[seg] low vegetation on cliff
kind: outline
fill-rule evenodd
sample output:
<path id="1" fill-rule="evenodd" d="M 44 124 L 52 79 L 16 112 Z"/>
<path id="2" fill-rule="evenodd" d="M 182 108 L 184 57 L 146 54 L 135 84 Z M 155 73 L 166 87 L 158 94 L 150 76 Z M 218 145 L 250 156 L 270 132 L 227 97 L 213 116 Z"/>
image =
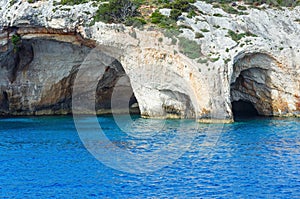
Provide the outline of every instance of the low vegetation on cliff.
<path id="1" fill-rule="evenodd" d="M 172 28 L 176 27 L 176 22 L 183 13 L 189 18 L 201 13 L 196 7 L 192 5 L 197 0 L 172 0 L 174 1 L 166 0 L 111 0 L 107 1 L 101 0 L 97 0 L 98 2 L 102 2 L 93 21 L 102 21 L 108 23 L 124 23 L 127 25 L 134 25 L 138 24 L 138 26 L 147 23 L 157 24 L 159 27 L 166 28 Z M 222 8 L 226 12 L 230 14 L 246 14 L 247 7 L 262 9 L 258 7 L 264 4 L 273 7 L 294 7 L 300 4 L 300 0 L 288 0 L 284 1 L 280 0 L 247 0 L 243 1 L 245 5 L 237 5 L 236 1 L 230 0 L 204 0 L 205 2 L 210 3 L 216 8 Z M 70 5 L 87 2 L 89 0 L 62 0 L 62 4 L 68 4 Z M 164 8 L 170 10 L 169 16 L 162 14 L 159 10 Z"/>
<path id="2" fill-rule="evenodd" d="M 101 21 L 107 23 L 122 23 L 126 25 L 139 27 L 147 23 L 151 23 L 163 28 L 176 28 L 176 21 L 184 12 L 188 18 L 190 18 L 202 13 L 196 7 L 192 5 L 197 0 L 63 0 L 59 1 L 55 1 L 54 4 L 69 5 L 75 5 L 84 3 L 93 2 L 93 6 L 98 6 L 98 10 L 95 15 L 91 25 L 98 21 Z M 247 11 L 248 7 L 252 8 L 263 9 L 262 4 L 276 8 L 287 7 L 294 7 L 300 5 L 300 0 L 244 0 L 242 5 L 238 4 L 236 0 L 201 0 L 205 2 L 212 4 L 214 8 L 220 8 L 230 14 L 236 14 L 241 15 L 248 14 Z M 160 13 L 160 9 L 169 9 L 170 11 L 168 15 Z M 30 3 L 36 2 L 41 0 L 26 0 Z M 218 12 L 213 15 L 223 17 Z M 13 3 L 15 0 L 11 0 Z"/>
<path id="3" fill-rule="evenodd" d="M 97 22 L 124 24 L 127 26 L 131 26 L 139 28 L 145 28 L 144 25 L 148 28 L 162 28 L 164 34 L 172 33 L 170 37 L 173 45 L 178 44 L 180 52 L 192 59 L 196 59 L 201 62 L 208 60 L 214 62 L 219 60 L 219 54 L 213 55 L 213 53 L 208 53 L 214 58 L 204 59 L 200 59 L 201 51 L 199 44 L 200 41 L 206 39 L 212 30 L 219 30 L 223 29 L 227 31 L 226 36 L 236 42 L 236 45 L 242 47 L 247 44 L 253 44 L 247 40 L 243 39 L 249 37 L 258 37 L 248 30 L 244 31 L 238 31 L 231 28 L 225 27 L 215 24 L 210 28 L 204 25 L 198 29 L 193 28 L 190 24 L 185 22 L 189 18 L 194 18 L 187 21 L 193 21 L 194 24 L 198 24 L 200 19 L 193 16 L 209 15 L 217 17 L 226 17 L 230 14 L 235 15 L 249 15 L 252 8 L 261 9 L 269 8 L 280 9 L 284 7 L 292 8 L 300 4 L 300 0 L 249 0 L 240 1 L 228 0 L 201 0 L 212 5 L 214 12 L 208 13 L 204 10 L 199 8 L 199 1 L 193 0 L 61 0 L 53 1 L 54 10 L 59 9 L 66 10 L 75 5 L 89 3 L 94 8 L 94 12 L 89 16 L 89 20 L 87 24 L 93 25 Z M 27 0 L 28 2 L 33 3 L 40 0 Z M 182 32 L 186 37 L 179 36 Z M 229 48 L 226 48 L 226 53 L 229 53 Z M 184 31 L 192 30 L 189 34 Z"/>
<path id="4" fill-rule="evenodd" d="M 275 6 L 292 7 L 296 6 L 300 4 L 300 0 L 244 0 L 243 2 L 246 4 L 250 5 L 257 6 L 264 4 Z M 194 2 L 194 0 L 178 0 L 174 1 L 168 0 L 132 0 L 132 2 L 143 4 L 154 5 L 152 4 L 158 5 L 162 5 L 171 3 L 176 2 L 176 4 L 181 3 L 185 4 L 184 3 L 185 1 Z M 106 0 L 61 0 L 61 4 L 66 5 L 73 5 L 85 3 L 92 1 L 97 2 L 109 2 Z M 230 4 L 235 3 L 238 1 L 234 0 L 201 0 L 208 3 L 215 4 Z M 41 0 L 29 0 L 27 1 L 31 3 L 36 2 Z M 245 10 L 245 7 L 238 7 L 239 10 Z"/>

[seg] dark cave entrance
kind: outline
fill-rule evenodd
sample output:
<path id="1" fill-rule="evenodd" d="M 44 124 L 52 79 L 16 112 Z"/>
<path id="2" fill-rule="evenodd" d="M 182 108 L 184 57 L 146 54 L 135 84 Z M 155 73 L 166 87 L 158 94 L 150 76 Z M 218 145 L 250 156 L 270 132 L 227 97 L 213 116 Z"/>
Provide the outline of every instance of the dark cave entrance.
<path id="1" fill-rule="evenodd" d="M 140 111 L 138 103 L 133 91 L 130 80 L 123 67 L 119 61 L 115 60 L 110 65 L 105 67 L 104 73 L 102 77 L 99 81 L 97 86 L 96 95 L 96 111 L 98 115 L 105 114 L 125 114 L 129 113 L 135 115 L 140 115 Z"/>
<path id="2" fill-rule="evenodd" d="M 111 114 L 114 107 L 113 113 L 122 114 L 136 114 L 140 115 L 139 105 L 132 88 L 130 80 L 122 65 L 116 58 L 112 58 L 113 62 L 107 65 L 97 64 L 103 61 L 98 57 L 102 55 L 101 50 L 97 51 L 93 48 L 88 46 L 73 44 L 73 43 L 44 38 L 36 38 L 32 39 L 23 39 L 17 52 L 17 59 L 11 56 L 12 61 L 9 73 L 9 77 L 12 84 L 22 84 L 22 94 L 18 94 L 19 91 L 13 91 L 13 96 L 8 96 L 4 89 L 0 96 L 0 112 L 7 109 L 11 100 L 19 104 L 18 100 L 24 101 L 20 107 L 11 106 L 12 115 L 13 113 L 20 110 L 27 114 L 46 115 L 51 115 L 72 114 L 72 104 L 74 81 L 81 66 L 90 63 L 95 71 L 101 71 L 101 77 L 98 82 L 90 82 L 97 85 L 96 90 L 96 96 L 94 89 L 92 94 L 95 95 L 95 106 L 91 110 L 98 115 Z M 92 86 L 87 83 L 91 81 L 88 75 L 82 81 L 82 86 L 78 95 L 83 99 L 90 97 L 89 90 Z M 102 57 L 104 62 L 109 59 L 108 56 Z M 21 95 L 21 99 L 14 99 L 14 97 Z M 113 107 L 112 105 L 112 98 L 116 99 Z M 83 109 L 82 114 L 90 114 Z M 30 94 L 35 92 L 35 96 Z M 117 93 L 113 98 L 113 93 Z M 94 72 L 90 72 L 91 76 Z"/>
<path id="3" fill-rule="evenodd" d="M 274 82 L 271 77 L 273 70 L 271 69 L 275 64 L 273 59 L 268 55 L 261 53 L 251 53 L 249 54 L 241 54 L 240 58 L 236 60 L 236 61 L 233 67 L 233 73 L 230 86 L 230 94 L 231 98 L 232 112 L 234 120 L 241 118 L 251 118 L 259 116 L 273 116 L 273 107 L 272 90 L 274 90 Z"/>
<path id="4" fill-rule="evenodd" d="M 237 77 L 235 82 L 231 84 L 231 98 L 232 111 L 233 117 L 235 121 L 241 119 L 250 119 L 259 116 L 259 113 L 257 109 L 255 101 L 259 101 L 260 100 L 256 93 L 257 92 L 256 87 L 252 87 L 256 82 L 255 83 L 255 78 L 252 73 L 256 73 L 258 69 L 248 69 L 246 70 L 241 71 L 240 75 Z"/>
<path id="5" fill-rule="evenodd" d="M 252 118 L 257 117 L 259 116 L 258 112 L 252 103 L 248 101 L 238 100 L 240 101 L 233 101 L 232 104 L 232 108 L 233 116 L 235 119 L 246 118 Z"/>

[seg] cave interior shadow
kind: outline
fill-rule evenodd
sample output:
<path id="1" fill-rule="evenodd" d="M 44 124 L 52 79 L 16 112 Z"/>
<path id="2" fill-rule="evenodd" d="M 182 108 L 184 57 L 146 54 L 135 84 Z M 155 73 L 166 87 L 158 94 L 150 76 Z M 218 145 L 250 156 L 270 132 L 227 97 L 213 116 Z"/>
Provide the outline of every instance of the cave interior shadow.
<path id="1" fill-rule="evenodd" d="M 232 110 L 233 116 L 235 121 L 244 120 L 248 120 L 258 118 L 258 117 L 262 117 L 258 112 L 254 106 L 250 101 L 239 100 L 237 101 L 233 101 L 232 104 Z"/>

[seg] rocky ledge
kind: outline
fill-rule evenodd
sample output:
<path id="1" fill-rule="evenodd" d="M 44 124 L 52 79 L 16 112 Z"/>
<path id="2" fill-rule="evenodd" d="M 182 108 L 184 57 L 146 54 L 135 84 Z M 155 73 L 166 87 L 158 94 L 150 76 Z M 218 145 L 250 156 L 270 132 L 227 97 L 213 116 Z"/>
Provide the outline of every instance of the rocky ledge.
<path id="1" fill-rule="evenodd" d="M 300 116 L 300 110 L 300 42 L 299 38 L 300 30 L 300 7 L 276 9 L 268 8 L 263 10 L 248 8 L 245 15 L 230 14 L 201 1 L 194 3 L 200 14 L 191 18 L 183 14 L 176 23 L 181 27 L 179 34 L 164 30 L 148 24 L 143 28 L 128 27 L 120 24 L 107 24 L 100 22 L 91 25 L 92 17 L 96 10 L 91 3 L 69 6 L 57 6 L 53 0 L 32 3 L 22 0 L 11 1 L 4 0 L 0 2 L 0 78 L 0 116 L 67 114 L 72 113 L 72 91 L 79 69 L 88 63 L 92 65 L 91 74 L 98 72 L 99 76 L 95 92 L 95 107 L 98 114 L 111 112 L 111 104 L 113 93 L 118 89 L 117 104 L 125 104 L 116 107 L 119 113 L 126 112 L 129 107 L 132 112 L 139 113 L 144 117 L 163 118 L 195 118 L 203 122 L 233 122 L 233 111 L 237 103 L 244 102 L 254 106 L 258 114 L 266 116 Z M 88 75 L 81 80 L 82 86 L 80 95 L 82 99 L 90 98 L 86 91 L 91 83 Z M 161 10 L 163 14 L 168 15 L 168 10 Z"/>

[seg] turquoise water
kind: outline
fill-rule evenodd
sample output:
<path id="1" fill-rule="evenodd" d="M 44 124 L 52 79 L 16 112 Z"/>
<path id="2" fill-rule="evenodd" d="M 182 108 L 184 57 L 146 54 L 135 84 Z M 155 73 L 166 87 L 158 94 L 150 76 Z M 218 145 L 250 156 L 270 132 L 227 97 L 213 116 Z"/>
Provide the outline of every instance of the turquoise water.
<path id="1" fill-rule="evenodd" d="M 191 121 L 163 121 L 163 131 L 148 135 L 149 131 L 155 131 L 160 122 L 158 121 L 135 118 L 136 123 L 134 131 L 140 135 L 145 134 L 145 138 L 123 133 L 116 125 L 112 117 L 99 117 L 100 124 L 109 139 L 117 146 L 138 153 L 145 151 L 157 150 L 162 142 L 169 142 L 171 137 L 176 133 L 195 136 L 190 147 L 185 150 L 180 158 L 158 170 L 142 174 L 132 174 L 116 170 L 106 166 L 92 156 L 83 145 L 76 131 L 72 117 L 38 117 L 34 118 L 18 118 L 0 119 L 0 198 L 161 198 L 288 198 L 300 198 L 300 119 L 254 119 L 226 125 L 199 125 Z M 114 160 L 119 157 L 109 157 Z M 152 162 L 153 166 L 158 162 Z"/>

